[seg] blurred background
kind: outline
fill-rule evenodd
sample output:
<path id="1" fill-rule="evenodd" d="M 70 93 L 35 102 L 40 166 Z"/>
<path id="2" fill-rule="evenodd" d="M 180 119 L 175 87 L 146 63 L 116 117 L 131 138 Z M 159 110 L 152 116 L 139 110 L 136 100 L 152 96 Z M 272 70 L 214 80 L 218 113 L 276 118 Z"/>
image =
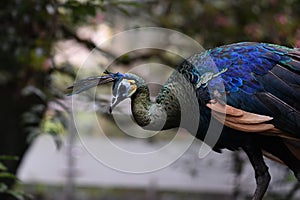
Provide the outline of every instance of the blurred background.
<path id="1" fill-rule="evenodd" d="M 260 1 L 240 0 L 215 1 L 203 0 L 165 0 L 161 1 L 151 0 L 132 1 L 102 0 L 14 0 L 0 2 L 0 19 L 1 23 L 0 46 L 0 114 L 1 128 L 0 151 L 0 199 L 38 199 L 42 200 L 63 199 L 111 200 L 120 199 L 172 200 L 181 199 L 249 199 L 255 188 L 254 181 L 254 173 L 243 153 L 226 151 L 222 154 L 211 153 L 204 159 L 198 159 L 197 144 L 192 145 L 184 155 L 173 164 L 159 171 L 145 174 L 127 174 L 108 168 L 93 158 L 78 139 L 72 122 L 70 97 L 65 96 L 66 87 L 72 84 L 80 67 L 94 49 L 94 57 L 88 59 L 90 68 L 86 69 L 86 75 L 99 70 L 99 74 L 109 65 L 111 71 L 125 72 L 138 65 L 149 62 L 160 63 L 175 67 L 179 59 L 159 50 L 135 51 L 116 58 L 116 49 L 98 45 L 116 34 L 129 29 L 153 26 L 167 28 L 184 33 L 198 42 L 206 49 L 212 48 L 220 45 L 244 41 L 268 42 L 291 47 L 300 47 L 300 3 L 296 0 L 264 0 Z M 111 97 L 111 84 L 99 89 L 96 96 L 96 114 L 104 128 L 103 133 L 113 141 L 123 146 L 129 146 L 133 148 L 150 149 L 169 139 L 168 134 L 158 134 L 146 140 L 138 141 L 123 133 L 116 125 L 107 110 Z M 290 172 L 284 167 L 268 160 L 273 175 L 266 199 L 300 199 L 299 186 Z M 102 146 L 101 139 L 95 128 L 95 124 L 90 123 L 90 113 L 94 108 L 88 98 L 82 101 L 82 111 L 79 116 L 86 131 L 83 135 L 87 143 L 105 154 L 111 153 Z M 122 115 L 122 108 L 117 112 Z M 114 58 L 114 63 L 108 62 Z"/>

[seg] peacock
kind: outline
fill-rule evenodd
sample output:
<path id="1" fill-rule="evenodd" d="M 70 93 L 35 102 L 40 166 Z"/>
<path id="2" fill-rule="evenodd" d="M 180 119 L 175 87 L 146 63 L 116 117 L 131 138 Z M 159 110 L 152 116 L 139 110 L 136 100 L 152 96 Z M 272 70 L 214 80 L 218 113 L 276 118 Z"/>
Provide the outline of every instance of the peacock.
<path id="1" fill-rule="evenodd" d="M 212 147 L 214 151 L 219 152 L 225 148 L 233 151 L 242 150 L 246 153 L 255 172 L 256 186 L 253 199 L 258 200 L 262 199 L 268 187 L 271 177 L 268 171 L 268 167 L 265 162 L 263 156 L 267 157 L 288 167 L 294 174 L 297 180 L 300 182 L 300 49 L 265 43 L 249 42 L 241 42 L 214 48 L 191 56 L 180 63 L 162 87 L 154 101 L 150 97 L 149 87 L 141 77 L 130 73 L 114 73 L 106 71 L 100 76 L 90 77 L 79 81 L 67 89 L 72 90 L 71 94 L 77 94 L 95 86 L 113 82 L 112 92 L 113 97 L 110 109 L 111 111 L 124 99 L 130 98 L 132 115 L 137 124 L 147 130 L 164 130 L 178 127 L 182 125 L 193 133 L 197 139 L 204 140 L 211 122 L 218 124 L 224 124 L 221 134 L 216 143 Z M 191 123 L 197 124 L 196 131 L 190 129 Z M 184 112 L 189 113 L 182 120 Z"/>

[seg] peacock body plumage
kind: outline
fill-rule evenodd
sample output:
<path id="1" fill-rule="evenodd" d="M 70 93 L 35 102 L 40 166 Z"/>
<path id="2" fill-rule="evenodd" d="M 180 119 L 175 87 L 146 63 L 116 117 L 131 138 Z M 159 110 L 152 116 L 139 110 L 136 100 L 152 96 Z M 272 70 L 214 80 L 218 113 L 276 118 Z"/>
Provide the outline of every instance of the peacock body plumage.
<path id="1" fill-rule="evenodd" d="M 149 89 L 144 80 L 136 75 L 130 74 L 111 73 L 107 72 L 102 76 L 85 79 L 74 84 L 72 93 L 78 93 L 91 87 L 109 82 L 114 82 L 112 108 L 126 98 L 131 98 L 131 107 L 133 116 L 137 123 L 145 129 L 156 130 L 175 128 L 187 121 L 185 129 L 190 130 L 190 124 L 199 126 L 194 135 L 201 140 L 205 138 L 209 124 L 213 120 L 217 123 L 224 123 L 224 127 L 218 142 L 212 148 L 219 152 L 224 148 L 232 150 L 243 149 L 248 156 L 255 170 L 257 183 L 254 199 L 262 199 L 270 180 L 268 168 L 264 162 L 262 154 L 289 167 L 294 173 L 297 179 L 300 180 L 300 56 L 300 50 L 271 44 L 248 42 L 244 42 L 219 47 L 194 55 L 180 63 L 174 72 L 162 87 L 154 103 L 150 99 Z M 188 113 L 183 120 L 182 113 Z"/>
<path id="2" fill-rule="evenodd" d="M 296 137 L 300 137 L 300 116 L 299 112 L 300 108 L 300 81 L 299 77 L 300 71 L 300 54 L 298 49 L 292 49 L 272 44 L 254 43 L 245 42 L 216 48 L 200 54 L 196 54 L 187 60 L 190 64 L 183 65 L 179 66 L 179 71 L 185 75 L 197 88 L 198 99 L 206 99 L 205 105 L 212 99 L 216 99 L 222 102 L 219 96 L 226 97 L 226 103 L 236 108 L 253 113 L 269 116 L 273 118 L 272 123 L 280 129 Z M 217 77 L 213 78 L 206 83 L 199 86 L 202 76 L 208 73 L 216 74 L 220 73 Z M 209 95 L 208 88 L 211 88 L 210 97 L 203 98 L 203 94 Z"/>

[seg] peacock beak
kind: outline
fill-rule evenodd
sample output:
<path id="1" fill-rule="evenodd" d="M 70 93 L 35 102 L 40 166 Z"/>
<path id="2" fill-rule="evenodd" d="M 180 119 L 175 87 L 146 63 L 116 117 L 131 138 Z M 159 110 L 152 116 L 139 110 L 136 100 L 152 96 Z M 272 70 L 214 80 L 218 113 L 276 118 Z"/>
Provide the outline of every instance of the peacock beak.
<path id="1" fill-rule="evenodd" d="M 109 112 L 111 115 L 113 108 L 111 105 L 109 108 Z"/>
<path id="2" fill-rule="evenodd" d="M 125 97 L 126 98 L 122 97 L 118 96 L 119 97 L 113 97 L 112 102 L 109 108 L 109 112 L 112 113 L 113 109 L 122 101 L 127 98 Z"/>
<path id="3" fill-rule="evenodd" d="M 114 104 L 112 103 L 109 108 L 109 113 L 111 114 L 116 105 L 117 104 Z"/>
<path id="4" fill-rule="evenodd" d="M 117 98 L 113 97 L 112 102 L 109 108 L 109 112 L 112 113 L 112 111 L 117 104 L 116 103 L 116 99 Z"/>

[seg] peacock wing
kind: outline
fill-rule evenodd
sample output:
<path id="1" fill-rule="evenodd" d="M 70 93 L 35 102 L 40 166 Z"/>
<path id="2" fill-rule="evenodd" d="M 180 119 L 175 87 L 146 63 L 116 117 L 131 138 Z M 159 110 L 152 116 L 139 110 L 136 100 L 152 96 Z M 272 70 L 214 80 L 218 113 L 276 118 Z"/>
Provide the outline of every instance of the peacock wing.
<path id="1" fill-rule="evenodd" d="M 212 116 L 219 121 L 224 123 L 224 125 L 236 130 L 244 132 L 261 134 L 263 135 L 276 136 L 287 139 L 298 141 L 300 142 L 300 139 L 277 128 L 272 123 L 273 118 L 269 116 L 252 113 L 233 107 L 229 105 L 224 105 L 218 102 L 208 103 L 207 105 L 212 111 Z"/>
<path id="2" fill-rule="evenodd" d="M 210 55 L 220 70 L 227 69 L 224 73 L 220 74 L 224 84 L 227 100 L 226 105 L 222 101 L 218 101 L 225 106 L 231 106 L 244 112 L 241 118 L 236 118 L 232 115 L 226 113 L 226 124 L 232 128 L 248 132 L 264 132 L 274 128 L 294 137 L 300 138 L 300 68 L 300 51 L 297 49 L 292 49 L 275 45 L 256 43 L 237 43 L 239 44 L 230 45 L 213 49 L 210 53 Z M 214 88 L 216 79 L 213 79 L 209 82 L 208 87 Z M 212 106 L 210 106 L 212 110 L 217 111 Z M 262 122 L 259 120 L 266 120 Z"/>

